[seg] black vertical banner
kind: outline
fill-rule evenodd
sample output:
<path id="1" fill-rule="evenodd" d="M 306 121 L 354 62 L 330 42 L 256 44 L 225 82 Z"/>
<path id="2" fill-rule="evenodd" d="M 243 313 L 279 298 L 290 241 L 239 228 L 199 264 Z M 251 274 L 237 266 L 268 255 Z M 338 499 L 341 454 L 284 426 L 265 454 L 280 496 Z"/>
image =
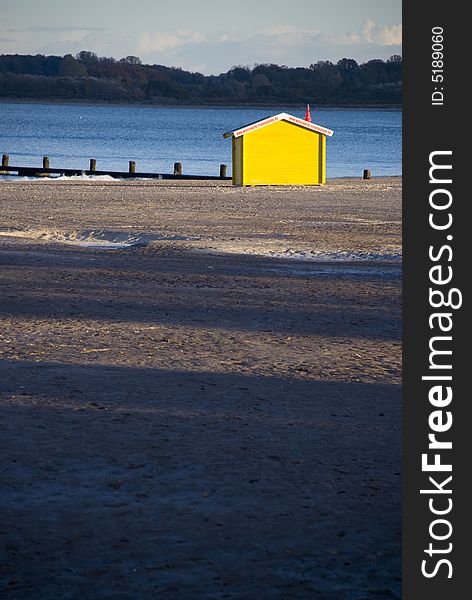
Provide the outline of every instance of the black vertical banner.
<path id="1" fill-rule="evenodd" d="M 471 394 L 466 380 L 471 328 L 468 297 L 465 288 L 467 272 L 471 274 L 469 246 L 472 234 L 467 232 L 470 195 L 464 182 L 472 168 L 468 165 L 471 112 L 467 99 L 470 77 L 469 41 L 472 37 L 462 3 L 431 0 L 425 3 L 405 2 L 403 7 L 404 39 L 403 49 L 404 81 L 403 167 L 404 185 L 403 213 L 404 229 L 404 433 L 403 600 L 462 599 L 470 595 L 468 581 L 472 575 L 472 569 L 469 565 L 469 539 L 472 505 L 468 489 L 469 458 L 472 454 L 472 431 L 469 434 Z"/>

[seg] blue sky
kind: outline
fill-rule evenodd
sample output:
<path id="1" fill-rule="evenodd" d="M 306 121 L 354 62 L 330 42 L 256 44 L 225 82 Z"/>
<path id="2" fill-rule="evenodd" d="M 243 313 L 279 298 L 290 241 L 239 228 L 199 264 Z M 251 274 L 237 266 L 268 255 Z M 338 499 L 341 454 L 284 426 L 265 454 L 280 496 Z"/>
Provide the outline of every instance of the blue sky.
<path id="1" fill-rule="evenodd" d="M 401 54 L 401 0 L 242 0 L 224 3 L 220 0 L 182 0 L 174 2 L 155 0 L 47 0 L 40 2 L 29 0 L 0 0 L 0 53 L 76 54 L 79 50 L 90 50 L 101 56 L 123 57 L 129 55 L 139 56 L 145 63 L 175 66 L 208 74 L 217 74 L 239 64 L 251 66 L 268 62 L 293 66 L 307 66 L 319 60 L 337 61 L 344 56 L 362 62 L 374 58 L 387 58 L 393 54 Z"/>

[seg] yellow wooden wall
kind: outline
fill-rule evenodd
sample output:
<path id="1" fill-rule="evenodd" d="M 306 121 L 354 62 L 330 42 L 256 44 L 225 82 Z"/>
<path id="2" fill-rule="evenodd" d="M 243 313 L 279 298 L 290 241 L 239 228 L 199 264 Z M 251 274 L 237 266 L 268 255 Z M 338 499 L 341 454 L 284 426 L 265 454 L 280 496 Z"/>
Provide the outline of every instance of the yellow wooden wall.
<path id="1" fill-rule="evenodd" d="M 282 120 L 246 134 L 237 138 L 233 139 L 233 184 L 238 185 L 295 185 L 320 184 L 325 183 L 326 155 L 326 137 L 321 134 Z"/>

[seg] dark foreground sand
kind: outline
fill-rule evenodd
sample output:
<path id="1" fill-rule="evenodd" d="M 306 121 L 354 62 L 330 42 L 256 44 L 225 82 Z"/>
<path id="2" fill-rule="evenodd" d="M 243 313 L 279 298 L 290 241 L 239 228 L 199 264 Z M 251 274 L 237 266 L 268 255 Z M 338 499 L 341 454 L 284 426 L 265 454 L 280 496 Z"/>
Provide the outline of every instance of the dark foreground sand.
<path id="1" fill-rule="evenodd" d="M 322 188 L 236 188 L 204 182 L 0 182 L 0 262 L 1 266 L 0 447 L 1 458 L 0 596 L 9 600 L 286 599 L 366 600 L 400 598 L 401 494 L 400 179 L 363 181 L 337 180 Z M 135 247 L 113 249 L 77 246 L 75 240 L 88 244 L 110 241 L 139 241 Z"/>

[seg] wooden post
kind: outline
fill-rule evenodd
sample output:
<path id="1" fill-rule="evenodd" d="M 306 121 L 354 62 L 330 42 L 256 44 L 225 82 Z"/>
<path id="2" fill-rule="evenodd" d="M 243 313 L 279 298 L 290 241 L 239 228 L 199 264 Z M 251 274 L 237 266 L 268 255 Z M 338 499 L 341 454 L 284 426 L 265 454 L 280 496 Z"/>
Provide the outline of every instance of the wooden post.
<path id="1" fill-rule="evenodd" d="M 174 165 L 174 175 L 182 175 L 182 163 L 179 162 L 175 162 Z"/>
<path id="2" fill-rule="evenodd" d="M 43 169 L 49 169 L 49 158 L 46 156 L 44 156 L 43 159 Z"/>
<path id="3" fill-rule="evenodd" d="M 92 172 L 96 171 L 96 159 L 90 159 L 90 169 L 88 169 Z"/>
<path id="4" fill-rule="evenodd" d="M 227 176 L 227 165 L 225 164 L 220 164 L 220 177 L 223 178 Z"/>
<path id="5" fill-rule="evenodd" d="M 2 168 L 4 167 L 8 167 L 9 165 L 9 155 L 5 154 L 3 154 L 2 159 Z"/>
<path id="6" fill-rule="evenodd" d="M 129 161 L 129 172 L 130 174 L 134 174 L 136 171 L 136 162 L 134 161 Z"/>
<path id="7" fill-rule="evenodd" d="M 371 178 L 371 171 L 366 169 L 363 173 L 363 179 L 366 180 Z"/>

